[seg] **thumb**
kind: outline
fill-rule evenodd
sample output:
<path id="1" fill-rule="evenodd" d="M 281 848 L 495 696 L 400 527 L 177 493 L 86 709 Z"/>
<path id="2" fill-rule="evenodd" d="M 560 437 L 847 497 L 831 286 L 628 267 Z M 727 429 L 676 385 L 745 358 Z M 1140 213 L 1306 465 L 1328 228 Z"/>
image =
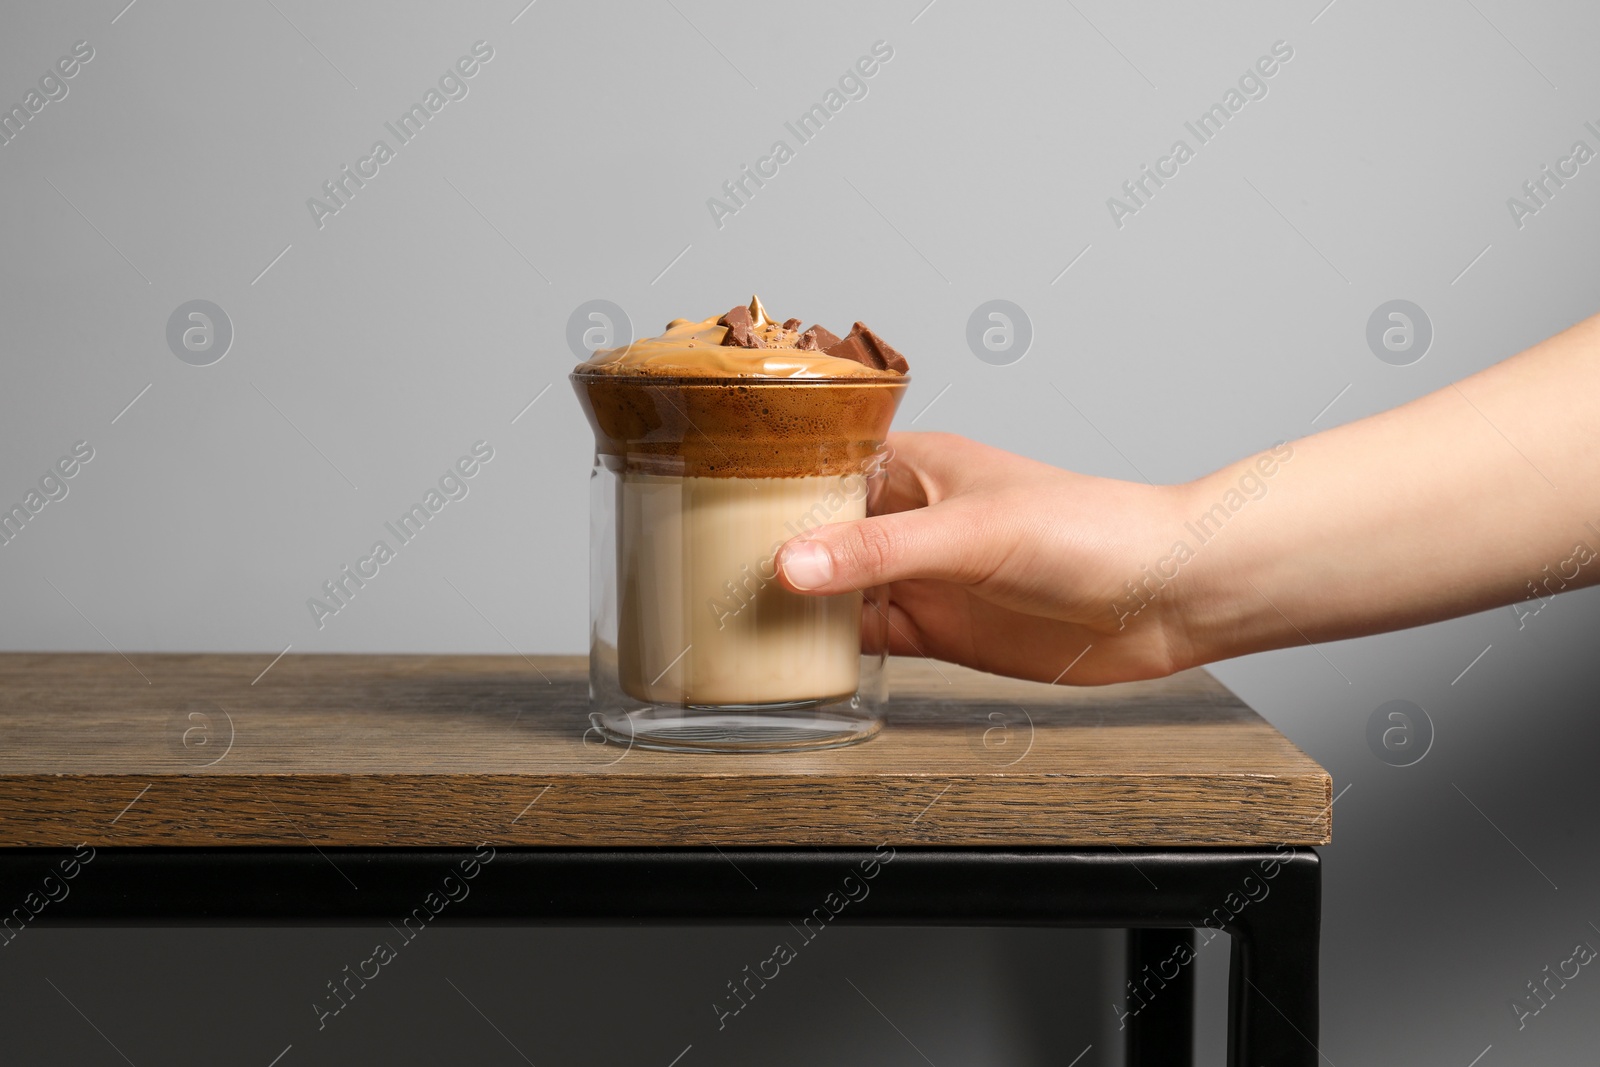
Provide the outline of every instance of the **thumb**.
<path id="1" fill-rule="evenodd" d="M 776 558 L 782 584 L 792 591 L 815 595 L 828 595 L 855 591 L 910 578 L 976 581 L 976 546 L 952 508 L 945 504 L 922 508 L 823 526 L 784 543 Z"/>

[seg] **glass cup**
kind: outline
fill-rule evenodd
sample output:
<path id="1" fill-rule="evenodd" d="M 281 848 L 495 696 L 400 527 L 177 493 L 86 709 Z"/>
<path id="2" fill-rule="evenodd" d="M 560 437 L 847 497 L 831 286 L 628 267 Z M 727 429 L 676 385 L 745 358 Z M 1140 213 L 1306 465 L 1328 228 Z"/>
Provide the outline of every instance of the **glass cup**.
<path id="1" fill-rule="evenodd" d="M 597 439 L 591 482 L 591 585 L 590 718 L 607 739 L 641 747 L 701 751 L 786 751 L 834 747 L 868 739 L 881 729 L 887 618 L 877 589 L 816 598 L 789 592 L 777 580 L 775 552 L 789 537 L 872 513 L 885 484 L 886 434 L 909 378 L 776 379 L 683 378 L 579 372 L 570 377 Z"/>

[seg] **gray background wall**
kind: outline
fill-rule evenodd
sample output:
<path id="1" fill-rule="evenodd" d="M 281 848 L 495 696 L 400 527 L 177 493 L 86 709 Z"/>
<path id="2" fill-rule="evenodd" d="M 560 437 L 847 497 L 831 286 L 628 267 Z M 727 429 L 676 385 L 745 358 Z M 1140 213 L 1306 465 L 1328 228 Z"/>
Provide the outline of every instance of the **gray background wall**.
<path id="1" fill-rule="evenodd" d="M 297 651 L 582 651 L 585 629 L 587 432 L 566 387 L 568 317 L 587 300 L 615 301 L 641 334 L 760 293 L 773 310 L 842 327 L 862 317 L 911 356 L 916 376 L 899 425 L 956 431 L 1051 462 L 1117 478 L 1190 479 L 1256 447 L 1379 411 L 1492 363 L 1594 311 L 1600 180 L 1592 163 L 1519 228 L 1505 202 L 1600 122 L 1599 9 L 1551 0 L 978 4 L 955 0 L 748 6 L 704 1 L 387 4 L 104 2 L 43 4 L 0 5 L 0 102 L 10 108 L 80 39 L 95 55 L 0 153 L 0 496 L 9 504 L 80 438 L 96 456 L 0 555 L 0 648 L 50 649 Z M 333 1035 L 306 1036 L 305 1004 L 368 937 L 364 931 L 30 932 L 0 958 L 5 1042 L 74 1063 L 235 1062 L 338 1063 L 360 1054 L 499 1062 L 583 1062 L 704 1063 L 923 1063 L 987 1063 L 1114 1062 L 1114 940 L 1081 934 L 842 931 L 805 978 L 734 1037 L 704 1034 L 702 1001 L 766 942 L 762 931 L 439 932 L 428 952 Z M 1519 1030 L 1509 1000 L 1581 940 L 1600 947 L 1594 794 L 1597 596 L 1577 593 L 1522 622 L 1508 608 L 1412 632 L 1233 661 L 1216 673 L 1335 774 L 1337 843 L 1326 850 L 1324 1053 L 1328 1061 L 1455 1065 L 1592 1061 L 1600 979 L 1585 973 Z M 479 438 L 497 450 L 470 490 L 320 631 L 304 603 Z M 716 226 L 704 201 L 757 157 L 879 39 L 895 56 L 739 213 Z M 305 203 L 376 139 L 479 39 L 495 56 L 340 212 L 317 225 Z M 1115 226 L 1105 201 L 1158 156 L 1278 40 L 1294 58 L 1134 216 Z M 194 298 L 218 304 L 236 335 L 221 361 L 193 367 L 168 348 L 168 316 Z M 1365 739 L 1373 709 L 1400 698 L 1427 710 L 1433 745 L 1419 764 L 1393 767 Z M 1435 334 L 1423 359 L 1395 367 L 1368 348 L 1368 316 L 1393 298 L 1419 304 Z M 991 298 L 1019 304 L 1034 330 L 1024 358 L 994 366 L 968 348 L 967 318 Z M 906 1042 L 842 984 L 866 975 Z M 1219 1010 L 1220 951 L 1202 963 L 1209 1017 Z M 475 989 L 507 1043 L 441 981 Z"/>

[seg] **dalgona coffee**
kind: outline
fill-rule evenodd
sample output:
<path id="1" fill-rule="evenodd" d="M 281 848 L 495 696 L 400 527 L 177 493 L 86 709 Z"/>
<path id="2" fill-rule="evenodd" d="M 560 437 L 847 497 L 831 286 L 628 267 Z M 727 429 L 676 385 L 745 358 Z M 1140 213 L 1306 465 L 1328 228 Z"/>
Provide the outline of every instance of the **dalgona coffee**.
<path id="1" fill-rule="evenodd" d="M 575 369 L 571 378 L 596 435 L 597 451 L 618 475 L 615 512 L 618 678 L 627 695 L 652 704 L 689 707 L 771 706 L 832 700 L 855 693 L 859 677 L 862 594 L 810 597 L 788 592 L 777 582 L 774 555 L 784 540 L 824 524 L 862 518 L 892 416 L 908 382 L 905 359 L 860 322 L 843 338 L 817 325 L 801 331 L 799 320 L 776 321 L 756 299 L 712 320 L 674 320 L 661 335 L 598 353 Z"/>

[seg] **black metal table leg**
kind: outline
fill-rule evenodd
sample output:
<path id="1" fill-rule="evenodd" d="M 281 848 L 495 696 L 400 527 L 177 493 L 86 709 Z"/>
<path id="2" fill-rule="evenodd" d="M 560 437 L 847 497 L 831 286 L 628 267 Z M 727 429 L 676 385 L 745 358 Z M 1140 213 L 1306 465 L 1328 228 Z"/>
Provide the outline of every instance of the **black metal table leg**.
<path id="1" fill-rule="evenodd" d="M 1191 1067 L 1193 1055 L 1194 1007 L 1194 937 L 1189 929 L 1134 928 L 1126 932 L 1126 986 L 1121 995 L 1126 1067 Z"/>
<path id="2" fill-rule="evenodd" d="M 1229 1063 L 1235 1067 L 1312 1067 L 1319 1062 L 1319 997 L 1320 871 L 1316 864 L 1284 864 L 1272 880 L 1258 879 L 1254 885 L 1266 894 L 1236 912 L 1228 929 L 1233 938 L 1229 1001 Z"/>

